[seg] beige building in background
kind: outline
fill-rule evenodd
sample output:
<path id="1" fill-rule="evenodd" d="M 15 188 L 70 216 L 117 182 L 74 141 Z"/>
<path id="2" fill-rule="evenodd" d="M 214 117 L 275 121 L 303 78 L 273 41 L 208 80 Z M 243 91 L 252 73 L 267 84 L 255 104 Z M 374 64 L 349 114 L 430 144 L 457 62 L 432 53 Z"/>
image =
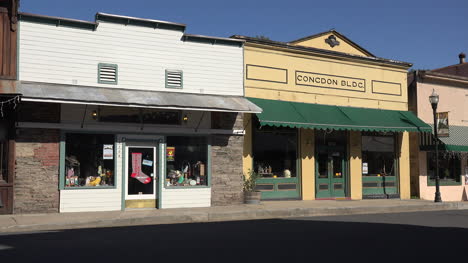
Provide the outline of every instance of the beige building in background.
<path id="1" fill-rule="evenodd" d="M 468 179 L 468 65 L 465 61 L 465 56 L 462 52 L 459 56 L 460 60 L 458 64 L 429 71 L 417 71 L 409 74 L 409 95 L 410 109 L 421 119 L 427 123 L 433 125 L 433 111 L 428 98 L 434 90 L 440 97 L 436 113 L 442 118 L 440 122 L 448 122 L 448 134 L 446 129 L 439 129 L 439 137 L 440 141 L 439 150 L 439 171 L 441 196 L 443 201 L 454 201 L 467 200 Z M 435 164 L 433 139 L 431 132 L 421 136 L 413 135 L 411 139 L 411 185 L 413 195 L 419 195 L 421 199 L 433 200 L 435 195 Z"/>

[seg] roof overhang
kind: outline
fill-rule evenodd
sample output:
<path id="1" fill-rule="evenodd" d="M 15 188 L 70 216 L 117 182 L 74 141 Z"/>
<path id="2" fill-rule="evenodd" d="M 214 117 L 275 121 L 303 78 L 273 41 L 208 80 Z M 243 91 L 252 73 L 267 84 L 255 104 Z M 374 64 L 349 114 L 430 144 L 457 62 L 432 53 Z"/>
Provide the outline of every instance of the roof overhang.
<path id="1" fill-rule="evenodd" d="M 421 70 L 417 72 L 418 75 L 420 79 L 434 80 L 441 81 L 456 83 L 461 84 L 468 84 L 468 77 L 459 76 L 455 75 L 452 75 L 441 73 Z"/>
<path id="2" fill-rule="evenodd" d="M 77 104 L 130 107 L 167 109 L 182 110 L 205 111 L 234 112 L 249 113 L 259 113 L 263 111 L 260 108 L 242 96 L 228 96 L 174 92 L 170 92 L 139 90 L 110 88 L 83 86 L 34 82 L 27 82 L 21 81 L 17 87 L 17 92 L 22 94 L 22 101 Z"/>

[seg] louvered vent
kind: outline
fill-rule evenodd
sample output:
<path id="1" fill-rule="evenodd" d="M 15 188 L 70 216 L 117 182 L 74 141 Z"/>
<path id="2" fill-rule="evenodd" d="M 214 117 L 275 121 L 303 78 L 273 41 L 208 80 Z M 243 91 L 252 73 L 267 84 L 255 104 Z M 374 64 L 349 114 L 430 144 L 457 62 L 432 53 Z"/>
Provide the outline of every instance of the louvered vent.
<path id="1" fill-rule="evenodd" d="M 180 70 L 166 70 L 166 88 L 169 88 L 182 89 L 183 85 L 183 72 Z"/>
<path id="2" fill-rule="evenodd" d="M 110 64 L 99 64 L 98 67 L 98 81 L 99 83 L 110 84 L 117 84 L 118 77 L 117 66 L 118 65 Z"/>

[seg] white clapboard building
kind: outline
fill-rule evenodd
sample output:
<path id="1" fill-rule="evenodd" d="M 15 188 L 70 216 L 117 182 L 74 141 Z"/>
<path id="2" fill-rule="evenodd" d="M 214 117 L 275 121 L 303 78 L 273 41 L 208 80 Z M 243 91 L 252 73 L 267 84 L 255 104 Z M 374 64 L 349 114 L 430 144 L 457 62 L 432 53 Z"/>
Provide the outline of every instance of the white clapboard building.
<path id="1" fill-rule="evenodd" d="M 22 97 L 17 121 L 16 148 L 15 212 L 50 212 L 105 211 L 144 208 L 167 208 L 204 207 L 242 202 L 242 181 L 243 113 L 258 113 L 262 110 L 244 98 L 243 79 L 243 40 L 187 34 L 185 24 L 100 13 L 97 13 L 94 22 L 20 13 L 18 40 L 18 92 Z"/>

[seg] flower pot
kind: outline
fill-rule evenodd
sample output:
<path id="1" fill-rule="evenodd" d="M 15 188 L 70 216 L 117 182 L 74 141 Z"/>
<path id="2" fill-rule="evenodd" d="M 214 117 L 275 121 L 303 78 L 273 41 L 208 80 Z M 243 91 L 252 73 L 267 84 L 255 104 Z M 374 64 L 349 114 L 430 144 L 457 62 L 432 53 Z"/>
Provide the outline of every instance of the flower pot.
<path id="1" fill-rule="evenodd" d="M 260 204 L 261 194 L 261 192 L 259 191 L 255 191 L 253 192 L 245 192 L 244 195 L 244 203 L 249 204 Z"/>

